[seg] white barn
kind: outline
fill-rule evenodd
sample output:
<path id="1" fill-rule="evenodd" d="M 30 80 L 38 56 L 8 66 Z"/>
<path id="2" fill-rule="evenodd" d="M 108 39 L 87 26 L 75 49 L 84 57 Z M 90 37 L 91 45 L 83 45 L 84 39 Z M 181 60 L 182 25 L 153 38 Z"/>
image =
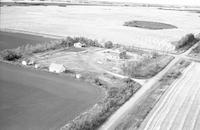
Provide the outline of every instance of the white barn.
<path id="1" fill-rule="evenodd" d="M 60 73 L 64 72 L 66 70 L 65 66 L 61 64 L 51 63 L 49 67 L 49 72 Z"/>

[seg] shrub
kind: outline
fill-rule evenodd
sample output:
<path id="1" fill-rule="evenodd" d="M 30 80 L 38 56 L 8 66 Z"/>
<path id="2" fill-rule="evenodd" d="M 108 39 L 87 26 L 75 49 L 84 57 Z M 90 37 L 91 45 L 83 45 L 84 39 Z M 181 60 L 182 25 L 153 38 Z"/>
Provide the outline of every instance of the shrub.
<path id="1" fill-rule="evenodd" d="M 104 47 L 109 49 L 112 48 L 113 48 L 113 43 L 110 41 L 108 41 L 104 43 Z"/>
<path id="2" fill-rule="evenodd" d="M 34 53 L 45 52 L 43 51 L 53 50 L 66 47 L 70 47 L 74 45 L 74 43 L 80 42 L 85 44 L 85 45 L 89 47 L 89 46 L 102 47 L 101 43 L 100 45 L 97 40 L 92 40 L 87 38 L 81 37 L 77 37 L 71 38 L 73 37 L 67 37 L 66 39 L 53 41 L 46 43 L 39 43 L 34 45 L 28 44 L 19 47 L 15 49 L 9 50 L 5 50 L 7 51 L 3 52 L 4 53 L 6 53 L 2 55 L 3 59 L 8 60 L 14 60 L 19 58 L 25 55 L 30 55 Z"/>
<path id="3" fill-rule="evenodd" d="M 99 42 L 96 40 L 94 40 L 83 37 L 74 37 L 73 40 L 74 38 L 74 43 L 81 42 L 79 43 L 84 43 L 85 45 L 89 47 L 90 46 L 98 47 L 102 47 L 101 43 L 100 45 Z"/>
<path id="4" fill-rule="evenodd" d="M 192 45 L 192 44 L 195 39 L 194 35 L 192 34 L 188 34 L 183 37 L 177 42 L 175 44 L 176 49 L 183 48 L 181 47 Z"/>
<path id="5" fill-rule="evenodd" d="M 15 51 L 11 50 L 5 50 L 1 53 L 1 57 L 5 60 L 12 61 L 14 61 L 21 58 L 23 56 L 21 54 Z"/>
<path id="6" fill-rule="evenodd" d="M 127 59 L 128 58 L 126 54 L 126 51 L 124 51 L 120 53 L 119 56 L 120 59 Z"/>
<path id="7" fill-rule="evenodd" d="M 61 43 L 62 46 L 69 47 L 73 46 L 75 42 L 73 38 L 71 37 L 67 37 L 67 38 L 62 40 Z"/>
<path id="8" fill-rule="evenodd" d="M 131 77 L 136 78 L 150 78 L 157 74 L 160 71 L 171 61 L 173 57 L 167 56 L 165 56 L 154 54 L 153 55 L 144 57 L 143 59 L 136 61 L 127 61 L 121 68 L 124 74 Z"/>

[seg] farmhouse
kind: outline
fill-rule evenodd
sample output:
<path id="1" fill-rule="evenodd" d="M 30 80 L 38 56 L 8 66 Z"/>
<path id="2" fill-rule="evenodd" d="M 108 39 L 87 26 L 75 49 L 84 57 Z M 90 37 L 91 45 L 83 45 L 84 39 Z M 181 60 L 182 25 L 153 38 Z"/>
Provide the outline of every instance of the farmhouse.
<path id="1" fill-rule="evenodd" d="M 61 64 L 51 63 L 49 67 L 49 72 L 61 73 L 65 71 L 66 70 L 65 66 Z"/>
<path id="2" fill-rule="evenodd" d="M 85 47 L 85 44 L 78 42 L 79 43 L 74 43 L 74 47 L 77 48 Z"/>

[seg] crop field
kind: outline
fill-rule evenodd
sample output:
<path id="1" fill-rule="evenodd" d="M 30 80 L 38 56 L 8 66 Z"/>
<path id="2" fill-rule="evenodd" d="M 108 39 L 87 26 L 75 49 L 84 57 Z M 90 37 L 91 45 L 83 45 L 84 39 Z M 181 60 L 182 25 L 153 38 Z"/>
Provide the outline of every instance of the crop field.
<path id="1" fill-rule="evenodd" d="M 167 129 L 176 130 L 199 130 L 200 128 L 200 82 L 199 78 L 200 74 L 200 64 L 198 63 L 193 63 L 185 72 L 183 76 L 178 80 L 172 84 L 159 101 L 147 117 L 140 128 L 142 130 L 169 130 Z"/>
<path id="2" fill-rule="evenodd" d="M 138 7 L 133 7 L 89 6 L 69 6 L 65 7 L 45 6 L 41 6 L 23 7 L 13 6 L 11 7 L 1 7 L 1 19 L 0 28 L 3 29 L 5 28 L 12 29 L 22 30 L 40 33 L 45 33 L 63 36 L 82 36 L 87 37 L 92 39 L 96 39 L 102 42 L 110 40 L 116 43 L 127 45 L 131 45 L 139 47 L 155 49 L 161 50 L 165 50 L 169 51 L 174 49 L 170 42 L 178 40 L 184 35 L 189 32 L 192 33 L 198 33 L 200 29 L 200 21 L 198 13 L 193 12 L 183 11 L 161 10 L 156 8 Z M 122 26 L 126 21 L 134 21 L 132 20 L 144 21 L 148 21 L 164 23 L 172 25 L 178 27 L 173 29 L 151 30 L 142 28 Z"/>
<path id="3" fill-rule="evenodd" d="M 199 11 L 188 7 L 181 9 L 152 7 L 110 6 L 61 5 L 59 6 L 44 5 L 34 5 L 23 6 L 1 6 L 0 29 L 0 129 L 18 130 L 35 129 L 59 129 L 94 130 L 98 129 L 103 130 L 124 130 L 128 129 L 153 130 L 200 130 L 200 82 L 199 78 L 200 74 L 200 43 L 198 37 L 200 26 Z"/>
<path id="4" fill-rule="evenodd" d="M 69 121 L 73 119 L 81 113 L 91 107 L 102 98 L 103 94 L 101 90 L 91 84 L 76 80 L 69 76 L 60 75 L 28 69 L 26 68 L 0 62 L 0 125 L 2 130 L 23 130 L 32 129 L 36 130 L 51 129 L 58 129 L 64 125 Z M 12 33 L 0 32 L 0 45 L 1 49 L 6 49 L 3 47 L 14 48 L 18 45 L 35 44 L 39 41 L 48 41 L 52 39 L 36 36 L 17 33 Z M 71 48 L 66 51 L 80 51 L 83 49 L 71 49 Z"/>
<path id="5" fill-rule="evenodd" d="M 56 39 L 47 38 L 40 36 L 31 35 L 27 34 L 17 33 L 13 33 L 0 31 L 0 50 L 7 49 L 9 49 L 16 48 L 16 47 L 28 44 L 35 44 L 39 43 L 48 42 Z"/>
<path id="6" fill-rule="evenodd" d="M 189 55 L 190 56 L 198 58 L 200 58 L 200 42 L 196 43 L 199 44 L 193 49 L 192 50 Z"/>

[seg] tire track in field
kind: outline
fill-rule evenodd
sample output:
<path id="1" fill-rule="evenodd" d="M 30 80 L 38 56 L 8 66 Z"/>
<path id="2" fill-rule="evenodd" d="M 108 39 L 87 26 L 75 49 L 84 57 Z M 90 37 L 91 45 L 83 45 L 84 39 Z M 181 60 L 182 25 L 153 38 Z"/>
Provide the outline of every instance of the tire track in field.
<path id="1" fill-rule="evenodd" d="M 163 100 L 161 105 L 159 105 L 158 109 L 156 111 L 153 116 L 150 120 L 152 122 L 149 122 L 145 129 L 147 130 L 151 129 L 155 129 L 156 125 L 157 127 L 157 129 L 159 129 L 158 124 L 160 124 L 164 119 L 164 118 L 170 110 L 170 107 L 173 106 L 169 104 L 171 104 L 176 101 L 175 100 L 177 94 L 181 89 L 181 87 L 174 87 L 180 84 L 178 83 L 180 82 L 176 82 L 173 86 L 172 88 L 165 97 L 164 100 Z M 185 77 L 183 77 L 181 81 L 182 82 L 187 83 L 187 78 Z M 191 77 L 191 74 L 190 75 Z M 166 107 L 167 106 L 169 107 Z"/>
<path id="2" fill-rule="evenodd" d="M 172 85 L 170 89 L 163 96 L 163 97 L 155 107 L 143 123 L 141 127 L 139 128 L 142 130 L 194 130 L 199 130 L 200 128 L 200 80 L 198 79 L 200 75 L 200 64 L 192 64 L 187 70 L 184 74 L 181 79 L 180 79 Z"/>

